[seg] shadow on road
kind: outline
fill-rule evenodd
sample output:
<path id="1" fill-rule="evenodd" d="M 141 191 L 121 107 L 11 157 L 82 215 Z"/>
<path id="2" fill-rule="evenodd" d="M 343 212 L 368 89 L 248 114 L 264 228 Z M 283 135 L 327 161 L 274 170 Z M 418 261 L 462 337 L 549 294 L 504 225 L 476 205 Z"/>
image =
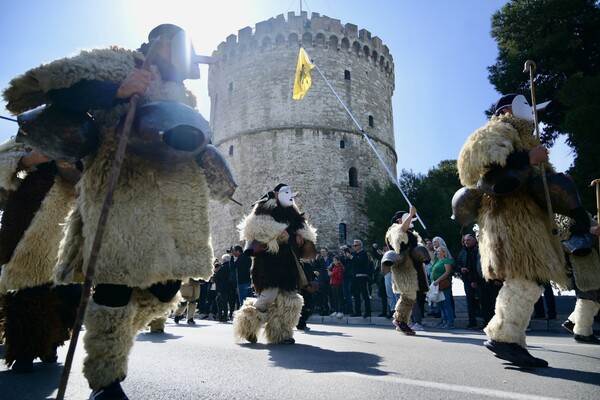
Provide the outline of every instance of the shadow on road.
<path id="1" fill-rule="evenodd" d="M 519 369 L 520 371 L 534 375 L 559 379 L 565 380 L 571 382 L 577 382 L 596 385 L 600 382 L 600 373 L 562 368 L 545 368 L 531 369 L 517 368 L 508 364 L 506 368 Z"/>
<path id="2" fill-rule="evenodd" d="M 284 368 L 306 370 L 318 373 L 341 372 L 352 372 L 360 374 L 377 375 L 388 375 L 389 373 L 378 369 L 379 365 L 382 360 L 379 356 L 368 353 L 352 351 L 348 352 L 340 351 L 334 351 L 314 346 L 298 343 L 292 346 L 269 346 L 270 357 L 272 362 L 278 366 Z M 340 370 L 340 366 L 345 367 Z"/>
<path id="3" fill-rule="evenodd" d="M 10 393 L 18 393 L 22 394 L 22 399 L 44 399 L 49 397 L 58 388 L 63 369 L 63 363 L 51 364 L 43 363 L 38 361 L 33 364 L 34 372 L 23 374 L 16 374 L 9 370 L 0 371 L 0 387 L 5 388 L 10 388 Z M 35 380 L 35 384 L 31 383 Z"/>
<path id="4" fill-rule="evenodd" d="M 165 343 L 170 340 L 176 340 L 183 337 L 182 335 L 175 335 L 171 333 L 158 333 L 144 332 L 146 333 L 141 333 L 136 336 L 136 341 L 145 342 L 161 343 Z"/>

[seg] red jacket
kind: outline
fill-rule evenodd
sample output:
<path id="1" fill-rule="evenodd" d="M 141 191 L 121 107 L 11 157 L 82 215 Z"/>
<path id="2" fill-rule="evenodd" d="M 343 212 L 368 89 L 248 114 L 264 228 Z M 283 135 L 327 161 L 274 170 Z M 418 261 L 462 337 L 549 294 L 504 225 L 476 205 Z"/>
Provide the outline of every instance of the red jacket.
<path id="1" fill-rule="evenodd" d="M 341 263 L 336 266 L 335 264 L 331 264 L 330 282 L 330 286 L 342 286 L 342 284 L 344 273 L 344 268 L 342 264 Z"/>

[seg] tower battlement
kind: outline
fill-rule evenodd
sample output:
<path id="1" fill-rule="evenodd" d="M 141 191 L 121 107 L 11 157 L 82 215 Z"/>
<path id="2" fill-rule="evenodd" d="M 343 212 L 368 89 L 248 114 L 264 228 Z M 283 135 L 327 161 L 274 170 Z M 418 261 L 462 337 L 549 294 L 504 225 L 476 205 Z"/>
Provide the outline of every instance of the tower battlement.
<path id="1" fill-rule="evenodd" d="M 307 12 L 303 11 L 299 16 L 293 12 L 289 12 L 286 20 L 283 14 L 274 17 L 256 24 L 254 29 L 250 27 L 246 27 L 239 30 L 237 35 L 233 34 L 229 35 L 224 42 L 220 43 L 214 55 L 222 55 L 225 59 L 240 56 L 248 50 L 265 49 L 275 46 L 288 46 L 301 45 L 307 48 L 322 46 L 333 51 L 346 51 L 375 64 L 382 70 L 393 76 L 393 59 L 388 48 L 378 36 L 372 36 L 371 32 L 365 29 L 358 29 L 357 25 L 349 23 L 342 24 L 340 20 L 313 12 L 308 20 Z"/>

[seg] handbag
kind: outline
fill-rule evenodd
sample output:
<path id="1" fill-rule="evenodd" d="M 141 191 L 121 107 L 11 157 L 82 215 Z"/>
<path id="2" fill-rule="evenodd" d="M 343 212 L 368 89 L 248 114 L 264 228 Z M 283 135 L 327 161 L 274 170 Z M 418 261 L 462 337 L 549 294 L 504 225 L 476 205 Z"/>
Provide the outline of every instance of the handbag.
<path id="1" fill-rule="evenodd" d="M 443 291 L 451 287 L 450 280 L 447 278 L 443 279 L 438 282 L 438 286 L 440 291 Z"/>
<path id="2" fill-rule="evenodd" d="M 313 294 L 319 291 L 319 286 L 318 282 L 313 280 L 314 281 L 310 281 L 307 286 L 304 287 L 304 288 L 308 293 Z"/>

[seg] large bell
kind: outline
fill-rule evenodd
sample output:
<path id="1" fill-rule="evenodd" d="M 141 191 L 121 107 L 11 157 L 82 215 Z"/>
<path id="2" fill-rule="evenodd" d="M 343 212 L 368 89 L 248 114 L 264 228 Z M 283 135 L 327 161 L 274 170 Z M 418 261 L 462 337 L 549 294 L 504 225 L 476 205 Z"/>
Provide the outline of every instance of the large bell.
<path id="1" fill-rule="evenodd" d="M 452 214 L 451 218 L 454 219 L 462 225 L 466 226 L 476 221 L 477 215 L 483 192 L 478 189 L 463 187 L 455 193 L 452 199 Z"/>
<path id="2" fill-rule="evenodd" d="M 525 166 L 520 168 L 493 168 L 480 179 L 477 183 L 477 188 L 491 196 L 502 196 L 512 194 L 527 183 L 532 171 L 531 166 Z"/>
<path id="3" fill-rule="evenodd" d="M 45 155 L 55 160 L 73 163 L 81 159 L 97 148 L 98 144 L 98 127 L 92 117 L 85 112 L 69 110 L 55 105 L 43 105 L 17 116 L 17 121 L 19 125 L 19 130 L 15 140 L 28 145 Z"/>
<path id="4" fill-rule="evenodd" d="M 401 253 L 397 253 L 391 250 L 390 250 L 386 252 L 385 252 L 381 260 L 381 264 L 385 266 L 390 266 L 397 262 L 401 263 L 404 259 L 404 255 Z"/>
<path id="5" fill-rule="evenodd" d="M 426 247 L 422 246 L 417 246 L 411 250 L 410 255 L 412 259 L 418 262 L 428 264 L 431 260 L 429 253 L 429 252 Z"/>
<path id="6" fill-rule="evenodd" d="M 211 199 L 219 201 L 225 202 L 231 199 L 237 187 L 236 181 L 226 160 L 216 147 L 212 145 L 207 145 L 205 149 L 195 157 L 196 163 L 203 169 L 207 182 Z"/>
<path id="7" fill-rule="evenodd" d="M 582 206 L 577 188 L 572 180 L 567 176 L 561 173 L 546 173 L 546 180 L 551 202 L 552 209 L 554 213 L 570 216 L 571 211 Z M 546 210 L 547 208 L 544 185 L 542 175 L 538 175 L 532 179 L 529 185 L 529 191 L 535 201 L 542 209 Z"/>
<path id="8" fill-rule="evenodd" d="M 206 148 L 211 138 L 211 130 L 207 121 L 196 110 L 182 103 L 170 101 L 157 101 L 141 105 L 136 110 L 127 147 L 129 151 L 144 158 L 161 163 L 172 164 L 183 162 L 192 159 Z M 125 119 L 123 116 L 117 128 L 118 134 L 122 131 Z"/>

